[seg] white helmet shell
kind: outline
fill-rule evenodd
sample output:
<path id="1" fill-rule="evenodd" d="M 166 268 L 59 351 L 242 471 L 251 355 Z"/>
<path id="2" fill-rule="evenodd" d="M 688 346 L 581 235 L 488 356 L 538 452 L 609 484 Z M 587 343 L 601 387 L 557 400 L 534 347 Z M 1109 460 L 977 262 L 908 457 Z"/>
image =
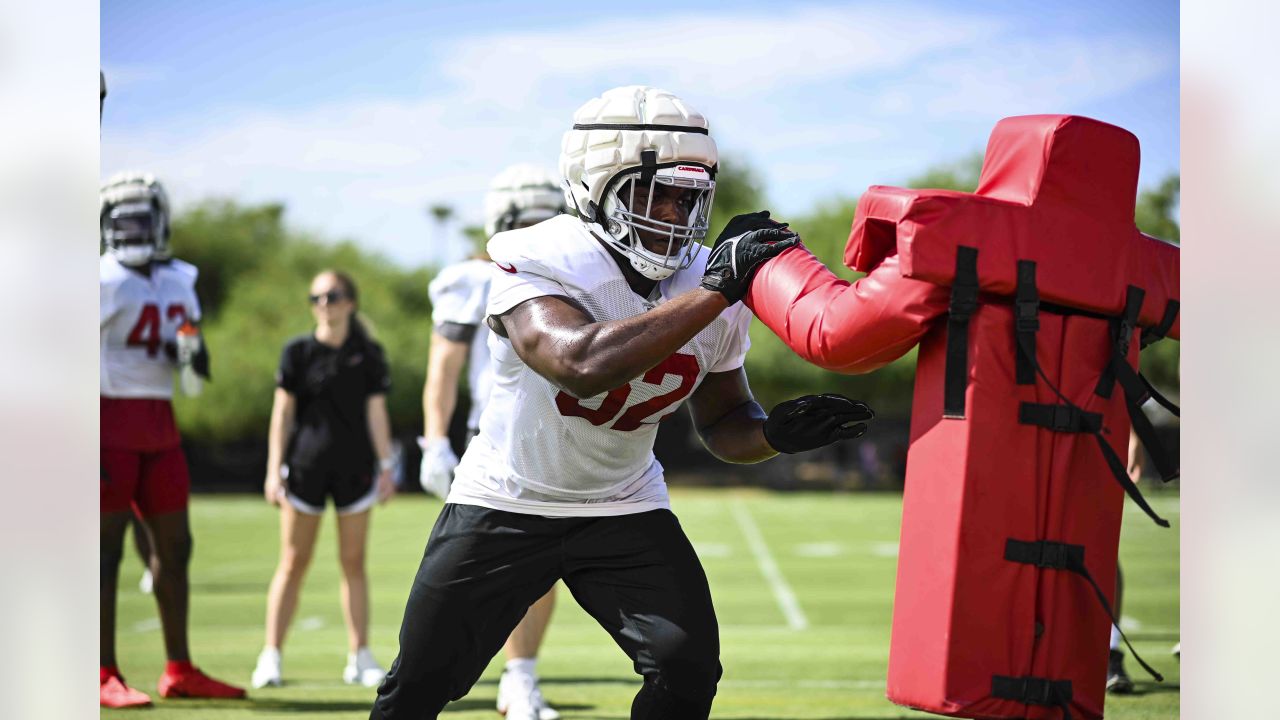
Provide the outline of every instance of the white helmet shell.
<path id="1" fill-rule="evenodd" d="M 563 136 L 559 166 L 566 200 L 585 222 L 598 224 L 612 246 L 627 257 L 635 269 L 650 279 L 661 280 L 692 262 L 692 247 L 706 236 L 719 154 L 705 118 L 669 92 L 646 86 L 628 86 L 611 89 L 583 105 L 575 114 L 573 128 Z M 696 193 L 687 223 L 679 226 L 649 217 L 647 208 L 633 208 L 622 202 L 617 191 L 631 178 L 650 183 L 649 197 L 653 197 L 653 183 L 693 189 Z M 666 236 L 668 244 L 666 253 L 651 252 L 639 241 L 638 230 L 653 236 Z"/>
<path id="2" fill-rule="evenodd" d="M 113 253 L 122 264 L 134 266 L 144 264 L 154 259 L 166 259 L 169 255 L 168 239 L 170 210 L 168 196 L 160 182 L 150 173 L 127 171 L 114 175 L 102 186 L 100 194 L 100 216 L 101 238 L 109 252 Z M 122 229 L 126 224 L 141 228 L 146 236 L 141 244 L 135 241 L 140 238 Z M 135 222 L 122 222 L 126 218 L 131 218 Z"/>
<path id="3" fill-rule="evenodd" d="M 556 178 L 539 166 L 528 164 L 518 164 L 506 168 L 491 181 L 484 203 L 485 222 L 484 227 L 487 238 L 518 226 L 542 221 L 566 211 L 563 193 Z"/>

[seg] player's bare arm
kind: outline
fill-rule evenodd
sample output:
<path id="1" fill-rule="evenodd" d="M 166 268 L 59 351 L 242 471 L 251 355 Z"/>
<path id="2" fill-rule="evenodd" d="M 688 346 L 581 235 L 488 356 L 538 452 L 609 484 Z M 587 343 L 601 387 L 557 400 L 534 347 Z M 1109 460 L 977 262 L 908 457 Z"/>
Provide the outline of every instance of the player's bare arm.
<path id="1" fill-rule="evenodd" d="M 779 452 L 767 443 L 763 430 L 767 415 L 751 394 L 745 370 L 740 367 L 731 371 L 708 374 L 689 399 L 689 408 L 694 425 L 705 447 L 720 460 L 733 463 L 755 463 L 774 457 Z"/>
<path id="2" fill-rule="evenodd" d="M 366 402 L 366 412 L 368 431 L 379 462 L 379 470 L 377 482 L 379 502 L 385 502 L 395 493 L 395 486 L 392 474 L 395 462 L 392 448 L 389 415 L 387 410 L 385 393 L 376 393 L 369 396 Z"/>
<path id="3" fill-rule="evenodd" d="M 525 301 L 497 319 L 497 331 L 508 337 L 520 358 L 541 375 L 579 398 L 591 397 L 631 381 L 676 352 L 731 305 L 743 297 L 757 266 L 800 241 L 783 223 L 770 220 L 768 211 L 733 217 L 718 238 L 708 260 L 701 286 L 647 313 L 615 321 L 595 322 L 585 310 L 563 296 L 545 296 Z"/>
<path id="4" fill-rule="evenodd" d="M 432 332 L 426 380 L 423 395 L 424 425 L 424 437 L 428 439 L 444 437 L 448 435 L 448 425 L 456 405 L 458 384 L 467 358 L 469 343 L 449 339 L 437 332 Z"/>
<path id="5" fill-rule="evenodd" d="M 277 504 L 283 494 L 283 481 L 279 473 L 284 461 L 284 455 L 293 427 L 296 410 L 296 397 L 282 388 L 276 388 L 269 427 L 267 475 L 264 485 L 264 497 L 270 504 Z"/>
<path id="6" fill-rule="evenodd" d="M 563 296 L 544 296 L 525 301 L 498 319 L 519 357 L 539 374 L 577 397 L 586 398 L 611 390 L 641 375 L 677 351 L 729 306 L 721 293 L 699 288 L 662 305 L 650 312 L 616 321 L 597 322 L 580 306 Z"/>

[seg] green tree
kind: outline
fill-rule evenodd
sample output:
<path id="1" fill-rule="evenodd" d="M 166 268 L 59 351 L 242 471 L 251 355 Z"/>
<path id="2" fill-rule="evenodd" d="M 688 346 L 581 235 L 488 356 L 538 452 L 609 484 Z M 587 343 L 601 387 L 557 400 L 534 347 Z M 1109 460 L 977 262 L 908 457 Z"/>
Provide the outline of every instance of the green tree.
<path id="1" fill-rule="evenodd" d="M 1180 175 L 1174 173 L 1161 181 L 1156 187 L 1142 191 L 1138 197 L 1135 213 L 1135 221 L 1139 230 L 1155 237 L 1180 244 L 1180 226 L 1177 217 L 1180 200 Z M 1180 386 L 1180 342 L 1165 339 L 1148 347 L 1142 354 L 1142 371 L 1156 385 L 1176 393 Z"/>
<path id="2" fill-rule="evenodd" d="M 763 184 L 753 166 L 746 159 L 731 156 L 723 157 L 715 179 L 716 185 L 706 245 L 711 245 L 725 225 L 735 215 L 759 211 L 766 208 Z"/>
<path id="3" fill-rule="evenodd" d="M 1135 223 L 1141 231 L 1153 236 L 1176 243 L 1180 243 L 1180 225 L 1176 216 L 1180 201 L 1180 175 L 1174 174 L 1167 177 L 1156 187 L 1142 191 L 1138 196 L 1135 212 Z"/>
<path id="4" fill-rule="evenodd" d="M 420 389 L 423 381 L 429 334 L 430 304 L 425 290 L 431 273 L 426 269 L 402 270 L 380 255 L 361 249 L 352 242 L 329 242 L 285 227 L 282 205 L 243 206 L 222 200 L 203 203 L 174 218 L 173 252 L 201 268 L 197 288 L 205 308 L 204 332 L 211 351 L 213 379 L 199 398 L 176 398 L 175 407 L 184 435 L 197 442 L 228 442 L 265 437 L 280 352 L 288 338 L 310 331 L 313 326 L 306 295 L 311 277 L 325 268 L 349 271 L 359 286 L 361 311 L 388 355 L 394 390 L 388 397 L 393 424 L 397 429 L 421 427 Z"/>
<path id="5" fill-rule="evenodd" d="M 964 192 L 974 192 L 978 186 L 984 158 L 982 153 L 976 152 L 953 162 L 932 166 L 919 175 L 908 180 L 907 187 L 952 190 Z"/>

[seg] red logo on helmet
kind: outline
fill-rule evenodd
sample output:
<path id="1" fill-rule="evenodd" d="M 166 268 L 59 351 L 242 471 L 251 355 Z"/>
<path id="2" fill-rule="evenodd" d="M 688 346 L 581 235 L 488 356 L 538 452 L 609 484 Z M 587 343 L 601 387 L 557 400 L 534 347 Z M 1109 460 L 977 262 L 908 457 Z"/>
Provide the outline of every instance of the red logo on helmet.
<path id="1" fill-rule="evenodd" d="M 689 171 L 701 173 L 705 173 L 707 171 L 702 168 L 690 166 L 677 166 L 676 169 L 682 171 Z"/>
<path id="2" fill-rule="evenodd" d="M 496 261 L 493 262 L 497 267 L 505 272 L 513 274 L 517 273 L 517 270 L 514 265 L 506 266 Z"/>

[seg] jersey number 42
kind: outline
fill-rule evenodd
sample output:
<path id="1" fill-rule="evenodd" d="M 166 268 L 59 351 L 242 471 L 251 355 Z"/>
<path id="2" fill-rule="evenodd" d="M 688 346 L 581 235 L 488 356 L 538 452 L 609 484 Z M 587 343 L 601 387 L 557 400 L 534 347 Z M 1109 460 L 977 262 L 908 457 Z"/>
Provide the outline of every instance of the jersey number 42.
<path id="1" fill-rule="evenodd" d="M 142 308 L 138 319 L 129 334 L 127 340 L 127 347 L 145 347 L 148 357 L 156 357 L 162 343 L 161 332 L 161 321 L 159 307 L 153 303 L 146 303 Z M 166 315 L 169 320 L 175 320 L 186 321 L 186 310 L 181 304 L 170 304 L 166 310 Z"/>

